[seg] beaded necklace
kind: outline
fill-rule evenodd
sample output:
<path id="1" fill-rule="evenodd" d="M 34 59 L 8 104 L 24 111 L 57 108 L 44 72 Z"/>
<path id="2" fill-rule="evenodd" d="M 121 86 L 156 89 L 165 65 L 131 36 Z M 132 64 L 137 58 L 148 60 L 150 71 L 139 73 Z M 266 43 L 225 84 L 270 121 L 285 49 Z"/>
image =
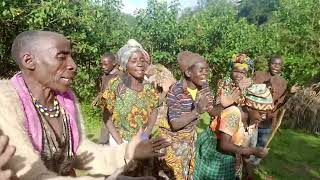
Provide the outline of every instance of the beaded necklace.
<path id="1" fill-rule="evenodd" d="M 60 113 L 60 108 L 59 103 L 55 97 L 54 101 L 54 105 L 53 103 L 54 107 L 52 108 L 48 108 L 43 105 L 38 101 L 40 100 L 35 99 L 33 95 L 32 95 L 30 91 L 30 95 L 32 99 L 33 103 L 38 110 L 40 112 L 44 115 L 49 117 L 51 118 L 55 118 L 59 117 Z"/>

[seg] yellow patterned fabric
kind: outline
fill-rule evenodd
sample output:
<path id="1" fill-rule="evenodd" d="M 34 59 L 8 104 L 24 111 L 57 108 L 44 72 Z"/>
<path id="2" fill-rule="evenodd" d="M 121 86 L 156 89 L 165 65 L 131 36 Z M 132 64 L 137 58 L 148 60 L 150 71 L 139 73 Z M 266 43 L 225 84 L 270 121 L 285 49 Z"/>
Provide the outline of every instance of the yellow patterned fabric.
<path id="1" fill-rule="evenodd" d="M 232 58 L 233 65 L 233 69 L 234 68 L 241 70 L 244 70 L 249 71 L 247 70 L 252 70 L 253 68 L 254 63 L 252 59 L 245 54 L 241 53 L 237 54 L 234 54 Z"/>
<path id="2" fill-rule="evenodd" d="M 248 64 L 234 63 L 233 67 L 240 70 L 244 70 L 248 71 L 249 68 Z"/>
<path id="3" fill-rule="evenodd" d="M 194 128 L 187 130 L 181 130 L 177 132 L 172 132 L 168 123 L 165 119 L 159 123 L 160 129 L 160 136 L 170 138 L 173 144 L 166 149 L 166 155 L 164 159 L 160 163 L 160 169 L 164 171 L 166 177 L 170 179 L 179 180 L 187 180 L 192 179 L 195 163 L 195 147 L 194 143 L 196 139 L 196 132 Z"/>
<path id="4" fill-rule="evenodd" d="M 111 80 L 110 80 L 106 89 L 103 94 L 102 99 L 101 98 L 103 108 L 107 110 L 112 113 L 112 120 L 120 135 L 123 140 L 130 141 L 133 135 L 137 133 L 140 128 L 144 128 L 149 119 L 149 116 L 152 110 L 157 107 L 159 98 L 154 88 L 149 84 L 144 84 L 144 89 L 140 92 L 128 88 L 124 85 L 119 77 L 117 77 Z"/>

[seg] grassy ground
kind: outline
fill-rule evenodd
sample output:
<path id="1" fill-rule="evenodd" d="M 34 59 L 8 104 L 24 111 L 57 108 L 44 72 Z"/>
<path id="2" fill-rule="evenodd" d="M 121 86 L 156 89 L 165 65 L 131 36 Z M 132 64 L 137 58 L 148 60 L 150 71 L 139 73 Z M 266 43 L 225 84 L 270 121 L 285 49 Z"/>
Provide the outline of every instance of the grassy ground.
<path id="1" fill-rule="evenodd" d="M 265 160 L 263 160 L 261 165 L 256 169 L 256 179 L 264 179 L 267 177 L 271 176 L 276 179 L 285 180 L 320 180 L 320 137 L 316 136 L 300 131 L 288 129 L 281 129 L 281 131 L 277 133 L 271 144 L 269 154 Z M 89 105 L 82 105 L 83 114 L 85 114 L 87 134 L 93 141 L 97 141 L 100 131 L 101 124 L 99 120 L 100 118 L 100 112 L 92 109 Z M 210 120 L 208 115 L 202 115 L 202 121 L 199 123 L 198 132 L 201 132 L 208 124 Z"/>
<path id="2" fill-rule="evenodd" d="M 257 177 L 273 176 L 277 179 L 282 179 L 299 180 L 304 179 L 308 180 L 315 179 L 320 179 L 320 138 L 312 135 L 301 132 L 288 129 L 281 129 L 280 134 L 279 131 L 271 144 L 269 154 L 257 171 Z"/>

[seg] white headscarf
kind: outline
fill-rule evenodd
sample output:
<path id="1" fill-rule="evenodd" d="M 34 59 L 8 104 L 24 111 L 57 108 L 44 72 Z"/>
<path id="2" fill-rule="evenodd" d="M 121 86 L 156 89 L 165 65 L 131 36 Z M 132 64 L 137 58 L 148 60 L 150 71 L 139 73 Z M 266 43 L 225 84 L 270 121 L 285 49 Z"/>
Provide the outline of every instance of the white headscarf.
<path id="1" fill-rule="evenodd" d="M 121 47 L 117 53 L 118 60 L 121 67 L 123 68 L 127 68 L 128 61 L 133 53 L 136 52 L 142 52 L 146 60 L 150 62 L 150 58 L 148 53 L 143 49 L 142 45 L 135 40 L 134 39 L 130 39 L 123 47 Z"/>

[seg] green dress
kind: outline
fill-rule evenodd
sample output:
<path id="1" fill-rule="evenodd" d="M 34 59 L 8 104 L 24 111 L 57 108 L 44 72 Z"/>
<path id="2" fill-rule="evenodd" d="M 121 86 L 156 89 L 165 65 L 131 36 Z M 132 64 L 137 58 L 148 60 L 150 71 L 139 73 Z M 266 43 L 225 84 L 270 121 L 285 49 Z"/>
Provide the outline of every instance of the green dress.
<path id="1" fill-rule="evenodd" d="M 142 91 L 138 92 L 127 87 L 125 85 L 119 77 L 110 80 L 105 91 L 104 92 L 102 98 L 103 105 L 105 109 L 112 113 L 112 120 L 122 139 L 127 141 L 131 140 L 132 136 L 136 134 L 140 128 L 144 128 L 149 120 L 149 116 L 152 110 L 157 107 L 159 98 L 154 88 L 150 84 L 146 83 Z"/>

